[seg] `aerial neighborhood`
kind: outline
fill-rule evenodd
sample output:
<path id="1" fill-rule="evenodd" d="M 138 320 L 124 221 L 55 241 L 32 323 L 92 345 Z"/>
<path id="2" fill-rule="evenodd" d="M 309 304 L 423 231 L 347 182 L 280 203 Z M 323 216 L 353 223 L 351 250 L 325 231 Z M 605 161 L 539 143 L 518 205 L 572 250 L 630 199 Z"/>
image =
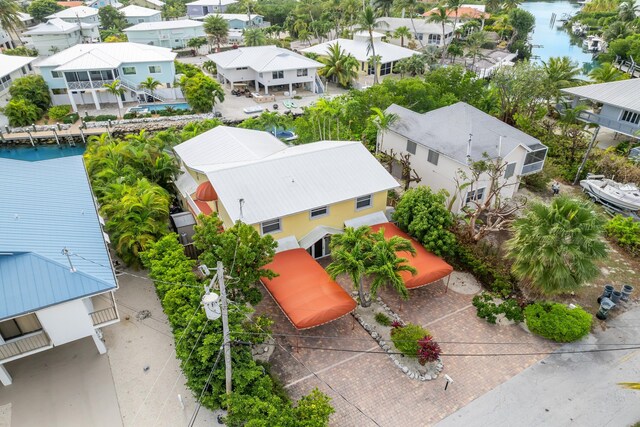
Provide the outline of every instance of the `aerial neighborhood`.
<path id="1" fill-rule="evenodd" d="M 343 0 L 0 0 L 0 427 L 56 426 L 306 426 L 640 426 L 640 325 L 640 5 L 634 0 L 471 1 Z"/>

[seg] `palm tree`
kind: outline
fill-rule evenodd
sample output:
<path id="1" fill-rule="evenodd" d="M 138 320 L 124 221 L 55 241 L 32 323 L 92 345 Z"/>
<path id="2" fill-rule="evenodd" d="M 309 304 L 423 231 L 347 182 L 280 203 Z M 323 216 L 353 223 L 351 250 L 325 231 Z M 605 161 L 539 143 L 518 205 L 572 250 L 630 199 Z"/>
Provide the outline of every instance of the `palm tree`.
<path id="1" fill-rule="evenodd" d="M 566 56 L 562 57 L 552 57 L 547 61 L 542 61 L 543 66 L 543 70 L 545 74 L 546 84 L 549 90 L 550 100 L 552 96 L 557 104 L 560 95 L 560 91 L 561 89 L 582 84 L 582 80 L 578 78 L 581 72 L 581 67 L 579 67 L 577 62 L 572 61 L 569 57 Z"/>
<path id="2" fill-rule="evenodd" d="M 449 18 L 447 9 L 443 6 L 438 6 L 435 13 L 429 16 L 428 21 L 433 23 L 440 24 L 442 28 L 442 33 L 443 53 L 441 59 L 441 64 L 443 64 L 446 56 L 445 52 L 447 47 L 446 38 L 446 25 L 451 23 Z"/>
<path id="3" fill-rule="evenodd" d="M 120 80 L 115 80 L 111 83 L 106 83 L 103 85 L 109 94 L 113 94 L 116 99 L 117 104 L 118 108 L 118 117 L 121 117 L 122 98 L 121 98 L 125 91 L 120 85 Z"/>
<path id="4" fill-rule="evenodd" d="M 370 117 L 370 119 L 377 129 L 378 130 L 377 135 L 378 137 L 376 143 L 375 152 L 378 153 L 381 148 L 383 144 L 384 133 L 395 123 L 396 123 L 399 118 L 398 114 L 392 113 L 388 113 L 384 111 L 377 107 L 371 107 L 371 111 L 374 113 Z"/>
<path id="5" fill-rule="evenodd" d="M 210 60 L 206 60 L 208 61 L 203 62 L 202 67 L 204 70 L 213 75 L 217 73 L 217 68 L 216 64 L 212 61 Z"/>
<path id="6" fill-rule="evenodd" d="M 157 87 L 161 85 L 161 83 L 157 80 L 150 76 L 149 76 L 139 84 L 140 89 L 144 89 L 149 90 L 152 98 L 152 102 L 155 102 L 155 99 L 154 92 Z"/>
<path id="7" fill-rule="evenodd" d="M 458 44 L 457 43 L 455 44 L 450 44 L 447 49 L 447 53 L 451 56 L 451 61 L 449 62 L 455 62 L 455 58 L 464 55 L 464 51 L 462 47 Z"/>
<path id="8" fill-rule="evenodd" d="M 483 31 L 478 31 L 480 32 L 475 32 L 468 36 L 466 41 L 467 43 L 467 56 L 472 58 L 472 67 L 474 66 L 477 58 L 481 58 L 481 59 L 485 57 L 482 50 L 482 46 L 487 43 L 488 39 L 487 33 Z"/>
<path id="9" fill-rule="evenodd" d="M 619 16 L 622 21 L 633 21 L 636 17 L 640 9 L 636 3 L 636 0 L 623 0 L 619 6 Z"/>
<path id="10" fill-rule="evenodd" d="M 515 9 L 522 3 L 522 0 L 503 0 L 502 4 L 503 10 L 508 11 Z"/>
<path id="11" fill-rule="evenodd" d="M 259 28 L 248 28 L 244 30 L 243 35 L 244 41 L 246 46 L 262 46 L 266 44 L 267 40 L 263 30 Z"/>
<path id="12" fill-rule="evenodd" d="M 229 29 L 228 23 L 229 22 L 219 15 L 215 15 L 209 16 L 204 20 L 204 30 L 207 35 L 215 42 L 217 47 L 217 51 L 220 51 L 220 47 L 222 43 L 226 42 Z"/>
<path id="13" fill-rule="evenodd" d="M 20 7 L 17 1 L 13 0 L 0 0 L 0 27 L 11 33 L 11 32 L 15 34 L 19 40 L 19 30 L 24 26 L 20 18 L 19 14 L 21 11 Z"/>
<path id="14" fill-rule="evenodd" d="M 409 28 L 405 26 L 401 26 L 396 29 L 394 33 L 394 37 L 396 38 L 400 38 L 401 42 L 401 47 L 404 47 L 404 43 L 405 37 L 407 40 L 411 40 L 412 36 L 412 34 Z"/>
<path id="15" fill-rule="evenodd" d="M 629 77 L 628 75 L 622 72 L 609 62 L 605 62 L 600 65 L 600 67 L 595 68 L 589 73 L 589 77 L 596 83 L 604 83 L 628 79 Z"/>
<path id="16" fill-rule="evenodd" d="M 529 282 L 533 288 L 545 294 L 552 294 L 572 291 L 579 288 L 584 283 L 597 277 L 600 271 L 596 263 L 607 257 L 607 249 L 602 237 L 603 219 L 593 211 L 588 203 L 565 197 L 556 197 L 548 205 L 537 203 L 532 204 L 523 217 L 516 220 L 513 225 L 514 237 L 507 242 L 508 256 L 513 259 L 512 272 L 518 279 Z"/>
<path id="17" fill-rule="evenodd" d="M 456 29 L 458 23 L 459 15 L 458 17 L 459 9 L 462 5 L 463 1 L 461 0 L 446 0 L 446 6 L 448 10 L 453 11 L 455 16 L 453 24 L 453 28 Z"/>
<path id="18" fill-rule="evenodd" d="M 394 0 L 373 0 L 371 3 L 373 7 L 375 9 L 380 11 L 382 16 L 390 16 L 390 13 L 394 3 Z"/>
<path id="19" fill-rule="evenodd" d="M 358 61 L 351 55 L 346 53 L 340 46 L 338 42 L 330 45 L 327 51 L 327 56 L 320 58 L 320 61 L 326 66 L 319 70 L 319 74 L 327 79 L 331 79 L 335 81 L 341 86 L 346 88 L 351 86 L 352 82 L 357 78 L 357 72 L 359 65 Z"/>
<path id="20" fill-rule="evenodd" d="M 376 14 L 371 6 L 367 6 L 360 15 L 358 21 L 357 31 L 367 32 L 369 36 L 369 42 L 367 48 L 367 55 L 371 54 L 372 59 L 373 57 L 374 80 L 374 84 L 378 84 L 378 64 L 373 34 L 374 30 L 378 28 L 382 24 L 377 21 Z"/>
<path id="21" fill-rule="evenodd" d="M 416 10 L 419 4 L 423 4 L 418 0 L 399 0 L 399 6 L 406 9 L 409 15 L 414 34 L 418 33 L 415 26 L 414 19 L 415 14 L 416 16 Z M 418 40 L 421 47 L 424 48 L 424 43 L 419 37 Z"/>
<path id="22" fill-rule="evenodd" d="M 366 272 L 373 277 L 370 287 L 370 292 L 373 298 L 376 296 L 378 290 L 388 284 L 399 294 L 402 299 L 408 299 L 408 292 L 403 279 L 400 273 L 406 271 L 414 275 L 418 272 L 415 268 L 407 264 L 408 259 L 397 256 L 398 252 L 408 252 L 415 257 L 416 251 L 410 241 L 399 236 L 394 236 L 387 240 L 384 235 L 384 229 L 370 235 L 374 243 L 371 249 L 372 265 Z"/>
<path id="23" fill-rule="evenodd" d="M 633 33 L 629 25 L 629 23 L 620 21 L 615 21 L 604 31 L 603 36 L 607 42 L 610 42 L 617 39 L 623 39 L 627 37 Z"/>

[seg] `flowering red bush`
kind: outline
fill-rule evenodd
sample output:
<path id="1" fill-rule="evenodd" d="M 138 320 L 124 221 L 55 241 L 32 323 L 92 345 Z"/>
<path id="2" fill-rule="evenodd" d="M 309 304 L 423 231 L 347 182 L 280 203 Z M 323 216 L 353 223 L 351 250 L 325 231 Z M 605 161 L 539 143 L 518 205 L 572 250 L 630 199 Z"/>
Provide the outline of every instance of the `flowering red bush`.
<path id="1" fill-rule="evenodd" d="M 432 362 L 437 361 L 441 353 L 441 349 L 438 343 L 429 335 L 425 335 L 422 339 L 418 340 L 418 360 L 421 365 L 424 365 L 428 362 Z"/>

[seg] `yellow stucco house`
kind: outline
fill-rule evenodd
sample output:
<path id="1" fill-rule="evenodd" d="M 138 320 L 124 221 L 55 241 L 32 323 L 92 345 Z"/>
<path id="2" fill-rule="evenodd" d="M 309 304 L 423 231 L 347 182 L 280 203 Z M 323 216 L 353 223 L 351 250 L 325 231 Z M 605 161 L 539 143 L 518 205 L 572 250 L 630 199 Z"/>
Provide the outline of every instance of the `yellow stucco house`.
<path id="1" fill-rule="evenodd" d="M 175 182 L 189 210 L 195 215 L 217 212 L 225 227 L 229 227 L 239 220 L 254 226 L 262 235 L 272 235 L 282 249 L 296 245 L 305 249 L 317 259 L 329 254 L 329 240 L 331 235 L 342 231 L 346 223 L 351 225 L 358 218 L 374 215 L 382 215 L 385 210 L 388 190 L 398 187 L 398 183 L 379 163 L 359 141 L 323 141 L 290 147 L 267 132 L 220 126 L 174 147 L 174 151 L 180 160 L 183 173 Z"/>

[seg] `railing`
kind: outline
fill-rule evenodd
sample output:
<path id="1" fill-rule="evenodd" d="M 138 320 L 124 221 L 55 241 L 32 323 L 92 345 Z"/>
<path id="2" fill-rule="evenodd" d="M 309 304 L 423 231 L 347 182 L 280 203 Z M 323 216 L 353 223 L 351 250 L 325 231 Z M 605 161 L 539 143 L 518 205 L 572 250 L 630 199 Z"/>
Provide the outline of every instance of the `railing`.
<path id="1" fill-rule="evenodd" d="M 606 118 L 594 113 L 590 111 L 582 111 L 578 114 L 580 119 L 588 122 L 594 123 L 599 125 L 630 136 L 635 136 L 640 129 L 640 125 L 628 124 L 619 121 Z"/>
<path id="2" fill-rule="evenodd" d="M 69 89 L 92 89 L 103 88 L 105 84 L 110 84 L 115 80 L 96 80 L 94 81 L 67 82 Z"/>
<path id="3" fill-rule="evenodd" d="M 118 319 L 118 315 L 115 307 L 109 307 L 90 313 L 92 320 L 94 326 L 97 326 L 101 324 L 107 323 Z"/>
<path id="4" fill-rule="evenodd" d="M 15 358 L 16 356 L 46 347 L 51 347 L 51 342 L 46 333 L 42 330 L 13 339 L 0 345 L 0 362 L 7 360 L 5 359 Z"/>
<path id="5" fill-rule="evenodd" d="M 523 165 L 521 174 L 519 175 L 526 175 L 538 172 L 542 170 L 544 163 L 544 159 L 543 161 L 539 161 L 534 163 L 528 164 Z"/>
<path id="6" fill-rule="evenodd" d="M 317 89 L 316 93 L 317 92 L 318 94 L 322 94 L 326 91 L 325 90 L 324 86 L 319 76 L 316 74 L 315 78 L 315 82 Z"/>
<path id="7" fill-rule="evenodd" d="M 158 95 L 154 92 L 144 88 L 140 88 L 137 84 L 123 78 L 120 78 L 119 81 L 121 86 L 123 86 L 137 93 L 143 93 L 152 97 L 160 101 L 165 101 L 166 99 Z"/>

